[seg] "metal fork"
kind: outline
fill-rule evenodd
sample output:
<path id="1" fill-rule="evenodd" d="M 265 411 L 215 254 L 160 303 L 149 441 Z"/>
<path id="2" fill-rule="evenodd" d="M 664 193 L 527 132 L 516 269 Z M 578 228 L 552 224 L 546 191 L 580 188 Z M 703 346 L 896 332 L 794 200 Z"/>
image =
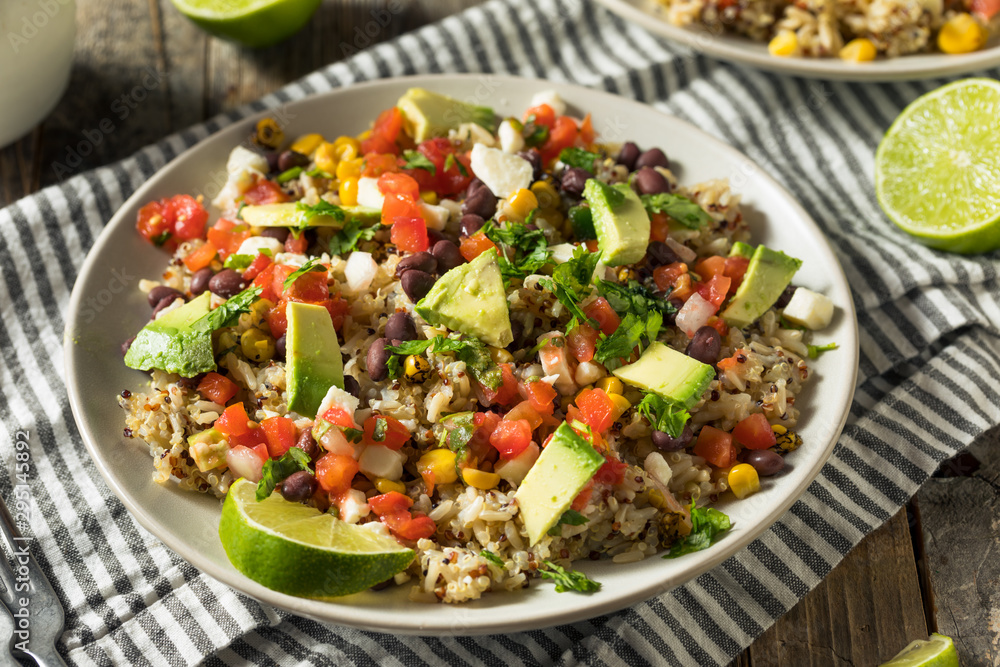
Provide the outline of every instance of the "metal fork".
<path id="1" fill-rule="evenodd" d="M 21 535 L 4 501 L 0 497 L 0 534 L 13 556 L 16 570 L 12 569 L 5 556 L 0 561 L 0 599 L 14 620 L 15 635 L 11 640 L 15 655 L 28 655 L 40 667 L 65 667 L 65 663 L 56 651 L 55 641 L 62 633 L 64 625 L 64 611 L 50 583 L 28 550 L 30 540 Z"/>

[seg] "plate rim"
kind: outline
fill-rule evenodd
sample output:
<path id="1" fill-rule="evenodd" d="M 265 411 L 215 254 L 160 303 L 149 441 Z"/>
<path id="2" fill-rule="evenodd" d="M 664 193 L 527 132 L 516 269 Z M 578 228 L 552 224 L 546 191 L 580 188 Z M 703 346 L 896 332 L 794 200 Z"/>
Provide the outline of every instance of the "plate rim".
<path id="1" fill-rule="evenodd" d="M 747 50 L 739 44 L 747 39 L 733 35 L 717 36 L 671 24 L 655 12 L 641 8 L 630 0 L 595 0 L 608 10 L 651 32 L 711 57 L 738 65 L 749 65 L 759 70 L 822 80 L 858 82 L 884 82 L 929 79 L 977 72 L 1000 65 L 1000 43 L 983 50 L 961 55 L 941 54 L 913 54 L 917 56 L 940 55 L 941 65 L 920 67 L 916 61 L 908 60 L 908 55 L 862 64 L 851 64 L 836 58 L 782 58 Z"/>
<path id="2" fill-rule="evenodd" d="M 158 169 L 121 204 L 94 242 L 78 272 L 66 313 L 63 347 L 67 392 L 73 417 L 88 453 L 105 482 L 139 524 L 190 565 L 229 587 L 259 601 L 309 618 L 374 631 L 413 635 L 462 636 L 514 632 L 569 623 L 616 611 L 689 582 L 739 552 L 766 531 L 798 501 L 829 459 L 847 421 L 856 387 L 860 349 L 857 317 L 849 283 L 834 250 L 817 224 L 792 194 L 742 152 L 682 119 L 634 99 L 569 83 L 509 75 L 489 74 L 491 79 L 515 85 L 519 82 L 543 82 L 582 96 L 596 96 L 642 106 L 681 125 L 734 160 L 755 167 L 757 174 L 781 195 L 811 233 L 830 267 L 836 269 L 830 280 L 846 294 L 846 302 L 838 305 L 849 325 L 850 341 L 840 349 L 850 354 L 850 378 L 841 416 L 822 451 L 818 451 L 813 469 L 758 522 L 730 546 L 705 551 L 703 560 L 685 570 L 682 578 L 659 578 L 630 592 L 591 604 L 568 604 L 560 613 L 543 615 L 526 610 L 514 620 L 465 622 L 460 627 L 444 618 L 429 620 L 414 613 L 410 622 L 396 622 L 391 615 L 382 617 L 372 611 L 326 601 L 295 597 L 271 590 L 245 577 L 230 565 L 222 568 L 198 550 L 170 537 L 170 532 L 149 509 L 132 497 L 112 472 L 87 425 L 75 367 L 77 349 L 71 334 L 84 304 L 84 285 L 98 263 L 97 258 L 122 227 L 126 212 L 158 186 L 159 178 L 171 165 L 209 143 L 227 141 L 258 119 L 274 112 L 270 109 L 248 114 L 200 140 Z M 310 95 L 283 104 L 284 110 L 320 98 L 337 98 L 359 88 L 395 87 L 415 84 L 431 86 L 438 82 L 479 81 L 484 74 L 418 74 L 353 84 Z"/>

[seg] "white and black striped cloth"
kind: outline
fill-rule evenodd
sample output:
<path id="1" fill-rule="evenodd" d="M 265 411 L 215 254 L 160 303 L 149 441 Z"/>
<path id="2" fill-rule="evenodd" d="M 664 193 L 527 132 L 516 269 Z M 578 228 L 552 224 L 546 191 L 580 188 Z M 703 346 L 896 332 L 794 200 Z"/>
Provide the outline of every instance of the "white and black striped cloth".
<path id="1" fill-rule="evenodd" d="M 0 494 L 12 495 L 15 432 L 31 431 L 34 552 L 62 597 L 67 621 L 59 649 L 74 664 L 403 664 L 641 664 L 724 665 L 816 585 L 859 540 L 894 514 L 940 463 L 1000 420 L 1000 398 L 993 382 L 1000 374 L 1000 304 L 995 256 L 965 258 L 931 252 L 898 233 L 879 210 L 872 188 L 873 152 L 885 129 L 906 104 L 943 81 L 878 85 L 815 82 L 760 73 L 689 53 L 622 21 L 589 2 L 576 0 L 498 0 L 375 48 L 316 73 L 248 107 L 166 139 L 117 164 L 81 175 L 0 210 L 0 442 Z M 796 196 L 833 242 L 854 291 L 861 332 L 861 364 L 858 390 L 847 426 L 831 460 L 801 500 L 755 543 L 696 581 L 624 611 L 567 626 L 512 635 L 467 638 L 399 637 L 326 625 L 263 606 L 202 575 L 137 526 L 89 461 L 69 408 L 62 375 L 63 314 L 77 271 L 95 237 L 132 191 L 179 152 L 244 114 L 353 82 L 407 73 L 491 71 L 570 81 L 636 98 L 694 123 L 752 157 Z"/>

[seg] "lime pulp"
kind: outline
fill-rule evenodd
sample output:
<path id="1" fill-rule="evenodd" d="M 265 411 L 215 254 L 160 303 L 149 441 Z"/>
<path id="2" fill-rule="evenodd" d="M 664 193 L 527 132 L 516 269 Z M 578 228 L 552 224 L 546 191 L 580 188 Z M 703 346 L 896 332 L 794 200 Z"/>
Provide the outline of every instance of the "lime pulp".
<path id="1" fill-rule="evenodd" d="M 910 644 L 891 660 L 878 667 L 960 667 L 958 655 L 951 638 L 934 632 L 928 640 L 916 640 Z"/>

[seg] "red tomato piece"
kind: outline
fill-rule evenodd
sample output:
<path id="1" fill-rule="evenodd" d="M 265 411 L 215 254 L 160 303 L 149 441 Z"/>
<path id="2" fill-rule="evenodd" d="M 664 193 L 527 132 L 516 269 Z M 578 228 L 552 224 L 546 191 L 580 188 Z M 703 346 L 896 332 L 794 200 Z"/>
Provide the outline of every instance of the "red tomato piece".
<path id="1" fill-rule="evenodd" d="M 388 193 L 384 199 L 382 209 L 382 224 L 388 226 L 393 225 L 398 218 L 415 218 L 422 219 L 422 213 L 419 204 L 415 198 L 406 194 L 396 193 Z"/>
<path id="2" fill-rule="evenodd" d="M 394 491 L 383 494 L 374 496 L 368 500 L 371 511 L 377 516 L 382 516 L 386 514 L 393 514 L 408 511 L 413 504 L 413 500 L 404 494 Z"/>
<path id="3" fill-rule="evenodd" d="M 260 179 L 244 193 L 243 198 L 245 203 L 249 205 L 261 205 L 279 203 L 287 201 L 288 197 L 277 183 L 266 179 Z"/>
<path id="4" fill-rule="evenodd" d="M 429 248 L 429 238 L 425 221 L 420 217 L 401 217 L 394 218 L 390 233 L 391 242 L 396 245 L 398 249 L 413 253 L 424 251 Z"/>
<path id="5" fill-rule="evenodd" d="M 338 294 L 333 297 L 322 301 L 318 304 L 326 308 L 330 314 L 335 330 L 340 331 L 342 327 L 347 314 L 350 312 L 350 304 Z"/>
<path id="6" fill-rule="evenodd" d="M 286 239 L 284 245 L 285 252 L 297 254 L 305 254 L 308 248 L 308 239 L 304 233 L 298 233 L 292 232 Z"/>
<path id="7" fill-rule="evenodd" d="M 429 538 L 436 532 L 437 528 L 436 523 L 429 517 L 420 512 L 413 512 L 411 518 L 405 521 L 394 529 L 390 526 L 390 531 L 395 533 L 400 538 L 410 541 L 416 541 L 420 539 Z"/>
<path id="8" fill-rule="evenodd" d="M 203 237 L 208 219 L 208 212 L 199 202 L 189 195 L 175 195 L 170 201 L 174 219 L 173 232 L 177 239 L 184 240 L 189 240 Z"/>
<path id="9" fill-rule="evenodd" d="M 472 236 L 461 239 L 460 250 L 462 255 L 469 263 L 481 254 L 491 249 L 496 249 L 496 245 L 482 232 L 478 232 Z"/>
<path id="10" fill-rule="evenodd" d="M 503 416 L 503 420 L 523 420 L 527 422 L 532 431 L 542 425 L 544 420 L 537 410 L 532 406 L 530 401 L 525 400 L 515 406 Z"/>
<path id="11" fill-rule="evenodd" d="M 281 458 L 296 442 L 297 433 L 293 420 L 287 417 L 275 416 L 264 420 L 261 424 L 261 428 L 264 432 L 267 442 L 267 450 L 271 458 Z"/>
<path id="12" fill-rule="evenodd" d="M 592 429 L 598 433 L 602 433 L 608 430 L 613 423 L 614 404 L 608 395 L 601 389 L 589 389 L 581 392 L 577 398 L 576 403 L 580 411 L 580 420 L 590 425 Z"/>
<path id="13" fill-rule="evenodd" d="M 716 316 L 712 316 L 708 321 L 708 325 L 716 329 L 723 338 L 723 340 L 728 333 L 728 327 L 723 319 Z"/>
<path id="14" fill-rule="evenodd" d="M 704 259 L 697 263 L 695 267 L 695 272 L 701 276 L 702 281 L 706 282 L 716 275 L 724 275 L 726 264 L 726 258 L 721 256 L 712 256 Z"/>
<path id="15" fill-rule="evenodd" d="M 731 279 L 730 293 L 732 293 L 736 291 L 742 282 L 749 264 L 749 258 L 738 256 L 727 257 L 724 274 Z"/>
<path id="16" fill-rule="evenodd" d="M 584 308 L 585 315 L 598 323 L 598 327 L 604 334 L 609 336 L 615 332 L 620 324 L 620 318 L 604 297 L 600 297 Z"/>
<path id="17" fill-rule="evenodd" d="M 451 196 L 464 191 L 472 179 L 468 157 L 455 153 L 455 148 L 447 138 L 437 137 L 424 141 L 416 149 L 434 165 L 433 173 L 427 169 L 414 169 L 405 171 L 419 183 L 420 189 L 433 191 L 442 196 Z M 448 163 L 451 156 L 451 164 Z"/>
<path id="18" fill-rule="evenodd" d="M 281 299 L 274 307 L 269 310 L 265 316 L 272 336 L 278 338 L 285 335 L 287 328 L 287 300 Z"/>
<path id="19" fill-rule="evenodd" d="M 654 270 L 654 280 L 658 289 L 662 292 L 670 292 L 678 282 L 681 276 L 688 274 L 688 266 L 681 262 L 676 262 L 671 264 L 658 267 Z"/>
<path id="20" fill-rule="evenodd" d="M 154 201 L 143 206 L 137 216 L 137 229 L 142 237 L 149 242 L 172 253 L 176 249 L 177 245 L 172 233 L 172 220 L 168 219 L 164 206 L 159 202 Z"/>
<path id="21" fill-rule="evenodd" d="M 668 217 L 662 213 L 655 213 L 650 216 L 651 226 L 650 241 L 657 241 L 664 242 L 668 236 L 669 232 L 669 224 Z"/>
<path id="22" fill-rule="evenodd" d="M 579 141 L 586 147 L 589 147 L 594 141 L 596 137 L 596 133 L 594 129 L 591 114 L 587 113 L 580 125 Z"/>
<path id="23" fill-rule="evenodd" d="M 420 187 L 416 180 L 410 175 L 406 173 L 399 173 L 385 172 L 378 178 L 377 185 L 379 190 L 383 195 L 396 194 L 415 200 L 420 196 Z"/>
<path id="24" fill-rule="evenodd" d="M 593 482 L 615 485 L 621 484 L 624 478 L 624 472 L 627 468 L 627 464 L 609 456 L 595 474 L 593 478 Z"/>
<path id="25" fill-rule="evenodd" d="M 386 154 L 399 154 L 399 148 L 396 143 L 403 124 L 403 115 L 397 107 L 393 107 L 380 113 L 376 120 L 368 138 L 361 141 L 361 153 L 366 154 L 372 152 Z"/>
<path id="26" fill-rule="evenodd" d="M 732 431 L 733 438 L 740 444 L 749 449 L 767 449 L 776 445 L 776 436 L 764 414 L 760 413 L 755 413 L 741 420 Z"/>
<path id="27" fill-rule="evenodd" d="M 242 276 L 245 281 L 254 281 L 258 275 L 272 263 L 272 259 L 263 253 L 262 253 L 257 255 L 251 263 L 249 267 L 243 272 Z"/>
<path id="28" fill-rule="evenodd" d="M 567 346 L 571 354 L 580 362 L 586 362 L 592 360 L 594 356 L 598 337 L 598 332 L 587 324 L 581 324 L 569 331 L 566 336 Z"/>
<path id="29" fill-rule="evenodd" d="M 284 296 L 287 300 L 308 303 L 317 303 L 329 298 L 328 277 L 327 270 L 321 271 L 309 271 L 298 276 L 284 291 Z"/>
<path id="30" fill-rule="evenodd" d="M 1000 12 L 1000 0 L 971 0 L 971 10 L 972 12 L 980 15 L 987 20 L 991 19 Z"/>
<path id="31" fill-rule="evenodd" d="M 346 428 L 357 428 L 352 415 L 346 410 L 337 406 L 329 408 L 323 415 L 322 418 L 329 423 Z"/>
<path id="32" fill-rule="evenodd" d="M 696 455 L 705 459 L 713 466 L 719 468 L 725 468 L 733 465 L 736 461 L 737 451 L 733 444 L 733 436 L 729 433 L 710 426 L 703 426 L 692 451 Z"/>
<path id="33" fill-rule="evenodd" d="M 215 372 L 208 372 L 198 385 L 197 391 L 210 400 L 221 405 L 224 405 L 235 396 L 239 389 L 238 385 L 219 373 Z"/>
<path id="34" fill-rule="evenodd" d="M 554 402 L 559 393 L 549 384 L 539 380 L 532 382 L 525 382 L 521 384 L 521 389 L 524 396 L 534 410 L 543 415 L 552 415 L 555 407 Z"/>
<path id="35" fill-rule="evenodd" d="M 226 435 L 237 436 L 248 434 L 257 424 L 250 420 L 242 403 L 236 403 L 227 407 L 223 413 L 216 421 L 214 426 L 217 430 Z"/>
<path id="36" fill-rule="evenodd" d="M 410 438 L 410 433 L 404 425 L 393 417 L 382 415 L 373 415 L 365 420 L 363 442 L 366 446 L 381 445 L 393 450 L 399 450 Z"/>
<path id="37" fill-rule="evenodd" d="M 244 241 L 252 235 L 248 225 L 223 218 L 218 220 L 213 227 L 207 231 L 207 239 L 217 248 L 220 258 L 224 260 L 228 255 L 237 251 Z"/>
<path id="38" fill-rule="evenodd" d="M 501 459 L 508 460 L 515 458 L 528 447 L 532 438 L 532 429 L 528 421 L 523 419 L 511 420 L 503 419 L 496 427 L 490 437 L 489 443 L 499 452 Z"/>
<path id="39" fill-rule="evenodd" d="M 480 447 L 484 445 L 488 445 L 493 432 L 501 421 L 501 417 L 497 414 L 493 412 L 482 412 L 474 414 L 473 422 L 475 429 L 470 445 L 476 448 Z"/>
<path id="40" fill-rule="evenodd" d="M 571 509 L 577 511 L 581 511 L 589 504 L 593 491 L 593 480 L 591 478 L 575 498 L 571 505 Z"/>
<path id="41" fill-rule="evenodd" d="M 215 257 L 217 253 L 217 249 L 211 241 L 207 241 L 197 249 L 186 256 L 183 260 L 184 264 L 190 271 L 195 272 L 209 265 Z"/>
<path id="42" fill-rule="evenodd" d="M 268 449 L 265 443 L 260 443 L 255 445 L 247 447 L 250 449 L 261 459 L 262 463 L 267 461 L 270 457 Z"/>
<path id="43" fill-rule="evenodd" d="M 723 275 L 715 275 L 707 282 L 697 284 L 696 291 L 707 301 L 711 303 L 718 308 L 728 295 L 731 284 L 731 279 Z"/>
<path id="44" fill-rule="evenodd" d="M 570 147 L 574 145 L 579 134 L 579 130 L 575 121 L 567 116 L 558 116 L 550 129 L 549 138 L 541 148 L 541 153 L 543 161 L 547 163 L 557 157 L 563 149 Z"/>
<path id="45" fill-rule="evenodd" d="M 363 153 L 364 157 L 362 172 L 362 176 L 378 178 L 384 173 L 389 172 L 395 172 L 399 170 L 397 155 L 389 153 L 382 154 L 375 152 L 370 153 Z"/>
<path id="46" fill-rule="evenodd" d="M 330 453 L 326 453 L 317 460 L 315 466 L 315 475 L 320 487 L 332 495 L 342 493 L 350 489 L 354 477 L 359 471 L 358 463 L 352 457 Z"/>
<path id="47" fill-rule="evenodd" d="M 547 104 L 542 104 L 528 109 L 523 116 L 524 121 L 528 122 L 533 115 L 535 125 L 542 125 L 551 129 L 555 122 L 556 118 L 555 112 L 551 106 Z"/>

